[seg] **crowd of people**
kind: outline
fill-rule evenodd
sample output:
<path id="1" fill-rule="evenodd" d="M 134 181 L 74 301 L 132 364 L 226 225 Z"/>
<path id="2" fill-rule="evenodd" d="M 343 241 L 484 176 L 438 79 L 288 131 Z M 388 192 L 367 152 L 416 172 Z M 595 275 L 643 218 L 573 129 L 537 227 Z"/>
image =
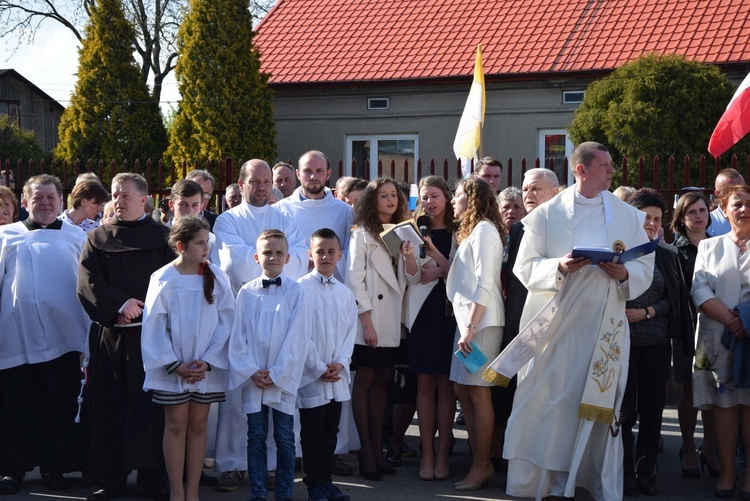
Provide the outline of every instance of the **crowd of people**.
<path id="1" fill-rule="evenodd" d="M 455 482 L 456 491 L 475 491 L 490 485 L 499 470 L 507 470 L 507 492 L 517 497 L 556 500 L 573 499 L 577 487 L 604 501 L 657 493 L 662 416 L 670 373 L 683 389 L 678 408 L 683 476 L 697 479 L 706 468 L 717 479 L 715 498 L 729 498 L 738 493 L 735 451 L 750 435 L 750 348 L 745 346 L 750 318 L 750 189 L 736 170 L 724 169 L 716 179 L 714 203 L 697 191 L 682 194 L 668 223 L 666 203 L 657 190 L 620 188 L 610 193 L 614 169 L 606 146 L 586 141 L 570 155 L 575 184 L 563 190 L 554 171 L 538 168 L 525 171 L 522 186 L 501 190 L 502 164 L 492 156 L 479 159 L 473 176 L 450 185 L 438 175 L 417 180 L 418 205 L 409 210 L 409 185 L 384 176 L 371 181 L 342 176 L 331 191 L 329 161 L 321 151 L 305 152 L 295 166 L 254 159 L 243 164 L 236 182 L 226 187 L 219 214 L 209 211 L 215 183 L 208 171 L 192 170 L 154 210 L 145 178 L 133 173 L 116 174 L 108 191 L 93 174 L 80 175 L 65 204 L 60 180 L 43 173 L 26 180 L 20 206 L 12 190 L 0 185 L 0 425 L 5 434 L 0 454 L 0 494 L 18 493 L 26 473 L 37 467 L 48 490 L 66 489 L 70 472 L 82 472 L 95 487 L 88 501 L 105 501 L 125 495 L 129 473 L 138 470 L 137 483 L 154 499 L 197 501 L 200 484 L 233 492 L 248 474 L 250 500 L 290 500 L 299 457 L 310 501 L 349 501 L 332 479 L 353 471 L 339 456 L 356 450 L 360 476 L 375 483 L 397 473 L 402 458 L 411 452 L 402 438 L 416 411 L 420 438 L 419 480 L 449 480 L 456 400 L 468 433 L 472 462 L 465 477 Z M 650 244 L 655 248 L 623 261 L 621 252 Z M 699 410 L 706 430 L 700 448 L 694 438 Z M 213 459 L 219 479 L 202 472 L 206 457 Z M 750 499 L 750 476 L 738 486 L 742 499 Z M 674 244 L 664 242 L 663 224 L 674 233 Z M 401 246 L 388 245 L 392 232 L 401 236 Z"/>

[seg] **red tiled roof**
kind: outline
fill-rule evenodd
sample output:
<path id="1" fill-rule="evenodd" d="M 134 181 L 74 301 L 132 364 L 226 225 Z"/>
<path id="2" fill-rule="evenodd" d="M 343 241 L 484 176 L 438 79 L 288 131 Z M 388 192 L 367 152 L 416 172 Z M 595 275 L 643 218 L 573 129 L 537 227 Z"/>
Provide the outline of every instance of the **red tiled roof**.
<path id="1" fill-rule="evenodd" d="M 750 62 L 750 2 L 734 0 L 334 0 L 280 0 L 258 27 L 255 42 L 261 51 L 263 70 L 271 74 L 270 82 L 275 84 L 294 83 L 374 81 L 456 77 L 472 75 L 476 43 L 482 43 L 485 75 L 542 74 L 610 70 L 647 52 L 683 54 L 689 58 L 719 64 Z"/>

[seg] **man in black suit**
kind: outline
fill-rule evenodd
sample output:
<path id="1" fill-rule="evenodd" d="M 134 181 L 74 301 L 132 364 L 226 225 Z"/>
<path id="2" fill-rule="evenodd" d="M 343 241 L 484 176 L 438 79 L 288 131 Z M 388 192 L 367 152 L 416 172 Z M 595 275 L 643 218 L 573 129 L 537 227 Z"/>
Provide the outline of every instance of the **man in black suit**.
<path id="1" fill-rule="evenodd" d="M 512 339 L 516 337 L 520 329 L 520 322 L 528 292 L 525 287 L 513 273 L 513 269 L 524 232 L 523 221 L 517 221 L 509 230 L 509 236 L 507 252 L 507 259 L 503 262 L 501 274 L 503 283 L 503 290 L 506 296 L 505 307 L 505 325 L 501 350 L 505 348 Z M 522 185 L 523 203 L 527 214 L 543 203 L 558 195 L 559 185 L 556 174 L 551 170 L 543 168 L 535 168 L 526 171 Z M 497 458 L 502 457 L 502 451 L 505 428 L 511 411 L 517 382 L 514 376 L 507 387 L 493 386 L 492 391 L 496 430 Z"/>

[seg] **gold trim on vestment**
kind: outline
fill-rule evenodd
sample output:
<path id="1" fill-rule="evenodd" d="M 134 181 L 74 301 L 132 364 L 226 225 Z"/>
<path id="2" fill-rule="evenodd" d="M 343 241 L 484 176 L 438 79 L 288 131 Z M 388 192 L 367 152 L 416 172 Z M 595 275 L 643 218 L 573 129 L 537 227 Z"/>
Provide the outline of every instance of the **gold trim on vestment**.
<path id="1" fill-rule="evenodd" d="M 604 408 L 582 403 L 579 407 L 578 415 L 578 419 L 582 419 L 606 424 L 611 423 L 613 418 L 613 413 L 612 409 Z"/>
<path id="2" fill-rule="evenodd" d="M 489 368 L 486 368 L 482 375 L 482 379 L 487 382 L 499 386 L 504 387 L 508 387 L 511 379 Z"/>

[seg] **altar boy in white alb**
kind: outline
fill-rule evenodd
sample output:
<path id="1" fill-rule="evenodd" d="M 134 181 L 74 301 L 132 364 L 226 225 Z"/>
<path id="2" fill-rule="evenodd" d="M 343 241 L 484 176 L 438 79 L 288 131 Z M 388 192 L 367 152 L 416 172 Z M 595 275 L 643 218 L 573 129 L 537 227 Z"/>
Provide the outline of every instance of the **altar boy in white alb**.
<path id="1" fill-rule="evenodd" d="M 293 426 L 295 402 L 310 342 L 309 309 L 302 286 L 282 274 L 285 264 L 289 261 L 288 244 L 283 232 L 272 229 L 261 233 L 257 239 L 255 259 L 262 270 L 261 276 L 244 285 L 237 296 L 235 315 L 230 338 L 229 360 L 230 364 L 230 389 L 241 388 L 243 412 L 247 414 L 248 428 L 247 456 L 251 485 L 251 500 L 261 501 L 267 497 L 265 475 L 267 467 L 266 447 L 269 407 L 273 415 L 274 437 L 277 449 L 275 499 L 279 501 L 291 500 L 294 476 L 295 443 Z"/>
<path id="2" fill-rule="evenodd" d="M 333 485 L 331 476 L 334 467 L 338 428 L 343 402 L 351 400 L 349 385 L 351 378 L 349 367 L 357 330 L 358 312 L 354 297 L 350 289 L 333 276 L 337 263 L 342 258 L 341 244 L 335 232 L 327 227 L 316 231 L 312 234 L 309 255 L 315 269 L 300 279 L 299 283 L 304 287 L 311 315 L 308 327 L 312 334 L 307 359 L 297 400 L 300 416 L 301 429 L 300 436 L 305 474 L 304 481 L 307 487 L 310 501 L 349 501 L 349 497 Z"/>
<path id="3" fill-rule="evenodd" d="M 78 261 L 86 234 L 79 228 L 57 219 L 62 201 L 62 189 L 58 179 L 48 175 L 38 175 L 29 179 L 24 187 L 24 204 L 29 212 L 29 218 L 0 228 L 0 378 L 0 429 L 4 433 L 0 449 L 0 494 L 16 494 L 24 474 L 39 465 L 46 488 L 54 490 L 66 487 L 67 483 L 62 474 L 87 468 L 86 434 L 82 424 L 74 424 L 81 376 L 79 354 L 86 351 L 86 336 L 89 320 L 76 296 Z"/>

